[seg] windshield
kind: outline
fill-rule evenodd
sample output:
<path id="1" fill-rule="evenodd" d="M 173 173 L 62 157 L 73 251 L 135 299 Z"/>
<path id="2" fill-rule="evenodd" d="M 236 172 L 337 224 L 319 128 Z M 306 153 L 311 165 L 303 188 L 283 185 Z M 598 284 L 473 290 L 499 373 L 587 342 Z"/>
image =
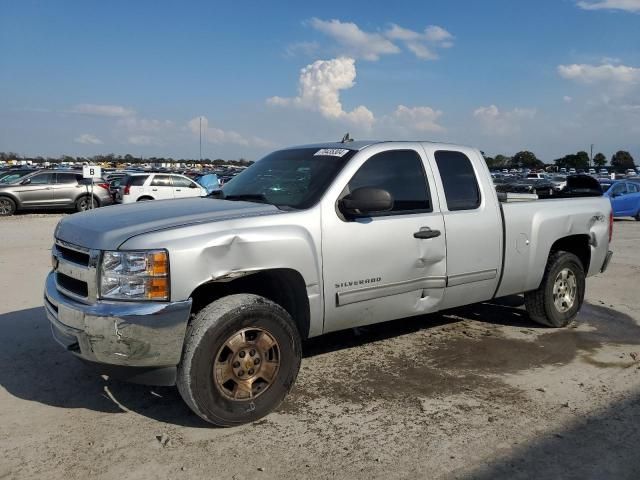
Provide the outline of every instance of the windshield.
<path id="1" fill-rule="evenodd" d="M 288 207 L 296 209 L 305 209 L 315 205 L 336 176 L 356 151 L 344 149 L 301 148 L 273 152 L 257 162 L 223 186 L 223 198 L 230 200 L 241 200 L 272 204 L 279 207 Z"/>
<path id="2" fill-rule="evenodd" d="M 0 184 L 7 184 L 12 183 L 29 174 L 33 173 L 33 169 L 28 171 L 12 171 L 0 172 Z"/>

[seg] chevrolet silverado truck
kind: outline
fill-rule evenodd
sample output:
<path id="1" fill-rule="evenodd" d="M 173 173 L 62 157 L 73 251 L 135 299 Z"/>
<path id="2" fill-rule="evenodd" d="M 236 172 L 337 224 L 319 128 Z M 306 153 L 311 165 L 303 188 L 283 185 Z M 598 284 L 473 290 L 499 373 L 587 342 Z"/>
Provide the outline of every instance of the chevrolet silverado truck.
<path id="1" fill-rule="evenodd" d="M 497 194 L 479 149 L 429 142 L 348 142 L 292 147 L 269 154 L 224 186 L 217 198 L 196 198 L 114 206 L 66 217 L 56 226 L 52 257 L 53 269 L 46 279 L 44 304 L 55 340 L 71 352 L 89 362 L 118 370 L 130 380 L 159 385 L 176 385 L 188 406 L 204 420 L 220 426 L 238 425 L 263 417 L 279 405 L 295 382 L 301 360 L 303 340 L 330 332 L 425 314 L 523 292 L 530 319 L 550 327 L 564 327 L 575 318 L 583 302 L 586 277 L 605 271 L 612 254 L 608 249 L 612 232 L 611 203 L 600 195 L 540 200 L 534 195 Z"/>

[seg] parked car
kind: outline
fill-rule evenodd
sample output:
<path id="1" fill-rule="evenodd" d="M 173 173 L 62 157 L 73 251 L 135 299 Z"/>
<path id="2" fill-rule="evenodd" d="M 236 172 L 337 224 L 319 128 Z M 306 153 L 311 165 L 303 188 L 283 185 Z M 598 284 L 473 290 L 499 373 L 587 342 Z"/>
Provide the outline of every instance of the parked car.
<path id="1" fill-rule="evenodd" d="M 69 216 L 58 224 L 52 251 L 55 268 L 46 279 L 44 304 L 54 338 L 67 350 L 108 370 L 112 364 L 122 375 L 128 366 L 136 380 L 176 385 L 189 407 L 204 420 L 227 427 L 255 421 L 277 408 L 295 382 L 301 361 L 303 340 L 330 332 L 429 313 L 522 292 L 530 319 L 550 327 L 565 327 L 575 318 L 583 303 L 586 277 L 603 272 L 611 261 L 611 204 L 601 193 L 583 198 L 511 202 L 496 194 L 480 150 L 430 142 L 349 142 L 302 146 L 276 151 L 255 163 L 223 188 L 223 199 L 195 198 L 171 202 L 149 202 Z M 410 373 L 397 368 L 398 381 Z"/>
<path id="2" fill-rule="evenodd" d="M 149 174 L 131 174 L 120 184 L 117 201 L 121 203 L 132 203 L 140 201 L 171 199 L 194 197 L 200 197 L 208 195 L 206 189 L 187 177 L 182 175 L 166 173 L 153 173 Z"/>
<path id="3" fill-rule="evenodd" d="M 21 209 L 60 208 L 71 208 L 81 212 L 92 208 L 90 180 L 84 179 L 81 173 L 71 171 L 67 172 L 44 170 L 40 170 L 18 178 L 9 183 L 0 183 L 0 216 L 12 215 L 16 211 Z M 101 182 L 93 185 L 93 207 L 99 207 L 112 204 L 112 199 L 108 191 L 108 184 Z"/>
<path id="4" fill-rule="evenodd" d="M 599 174 L 604 175 L 608 175 L 609 172 L 608 171 L 606 168 L 602 168 L 599 170 Z"/>
<path id="5" fill-rule="evenodd" d="M 220 190 L 222 185 L 221 184 L 218 175 L 214 174 L 206 174 L 197 176 L 194 180 L 206 190 L 208 194 L 215 192 Z"/>
<path id="6" fill-rule="evenodd" d="M 543 178 L 526 178 L 524 179 L 519 179 L 515 182 L 496 185 L 496 189 L 498 192 L 509 193 L 526 193 L 535 194 L 541 197 L 548 197 L 554 194 L 554 184 L 548 180 Z"/>
<path id="7" fill-rule="evenodd" d="M 611 201 L 614 217 L 633 217 L 640 222 L 640 182 L 620 180 L 613 182 L 605 194 Z"/>
<path id="8" fill-rule="evenodd" d="M 558 175 L 551 177 L 550 181 L 553 185 L 553 189 L 558 192 L 565 188 L 567 184 L 567 177 L 563 175 Z"/>

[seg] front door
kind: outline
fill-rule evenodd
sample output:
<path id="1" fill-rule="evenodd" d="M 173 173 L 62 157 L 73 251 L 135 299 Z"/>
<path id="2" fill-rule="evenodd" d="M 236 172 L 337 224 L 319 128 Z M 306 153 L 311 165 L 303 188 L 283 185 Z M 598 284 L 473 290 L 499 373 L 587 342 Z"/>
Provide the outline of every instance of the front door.
<path id="1" fill-rule="evenodd" d="M 155 174 L 152 179 L 149 186 L 150 192 L 154 199 L 158 200 L 167 199 L 174 199 L 174 191 L 172 181 L 172 176 L 163 174 Z"/>
<path id="2" fill-rule="evenodd" d="M 433 177 L 419 144 L 405 143 L 402 150 L 391 150 L 383 144 L 370 147 L 355 156 L 326 195 L 322 205 L 322 250 L 324 282 L 325 314 L 324 332 L 332 331 L 435 311 L 443 295 L 446 281 L 446 251 L 444 224 L 433 186 Z M 347 218 L 341 214 L 338 205 L 344 196 L 361 187 L 381 188 L 391 193 L 395 204 L 391 211 L 360 218 Z"/>
<path id="3" fill-rule="evenodd" d="M 23 207 L 50 206 L 53 200 L 53 196 L 54 174 L 50 172 L 43 172 L 29 177 L 29 183 L 20 186 L 17 192 L 20 198 L 20 202 Z"/>

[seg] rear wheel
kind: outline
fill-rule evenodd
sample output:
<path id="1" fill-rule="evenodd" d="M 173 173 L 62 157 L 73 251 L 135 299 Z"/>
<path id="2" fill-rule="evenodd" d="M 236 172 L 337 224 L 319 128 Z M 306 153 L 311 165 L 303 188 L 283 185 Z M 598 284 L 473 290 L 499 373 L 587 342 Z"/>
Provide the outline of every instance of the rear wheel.
<path id="1" fill-rule="evenodd" d="M 75 206 L 76 211 L 81 212 L 88 210 L 92 208 L 91 197 L 86 195 L 81 197 L 76 201 Z M 93 202 L 93 208 L 96 208 L 100 207 L 100 203 L 98 199 L 94 197 Z"/>
<path id="2" fill-rule="evenodd" d="M 525 293 L 525 305 L 531 319 L 541 324 L 552 327 L 565 327 L 575 318 L 583 302 L 585 290 L 585 277 L 584 268 L 578 257 L 571 253 L 563 251 L 553 252 L 549 258 L 541 284 L 537 290 Z"/>
<path id="3" fill-rule="evenodd" d="M 11 198 L 5 197 L 0 197 L 0 216 L 10 216 L 14 214 L 16 209 L 16 204 Z"/>
<path id="4" fill-rule="evenodd" d="M 203 419 L 218 426 L 232 426 L 254 421 L 266 415 L 276 408 L 286 396 L 296 379 L 301 359 L 301 343 L 299 334 L 289 314 L 280 306 L 262 297 L 248 294 L 239 294 L 225 297 L 210 304 L 197 314 L 188 328 L 182 359 L 178 369 L 177 385 L 182 397 L 192 410 Z"/>

